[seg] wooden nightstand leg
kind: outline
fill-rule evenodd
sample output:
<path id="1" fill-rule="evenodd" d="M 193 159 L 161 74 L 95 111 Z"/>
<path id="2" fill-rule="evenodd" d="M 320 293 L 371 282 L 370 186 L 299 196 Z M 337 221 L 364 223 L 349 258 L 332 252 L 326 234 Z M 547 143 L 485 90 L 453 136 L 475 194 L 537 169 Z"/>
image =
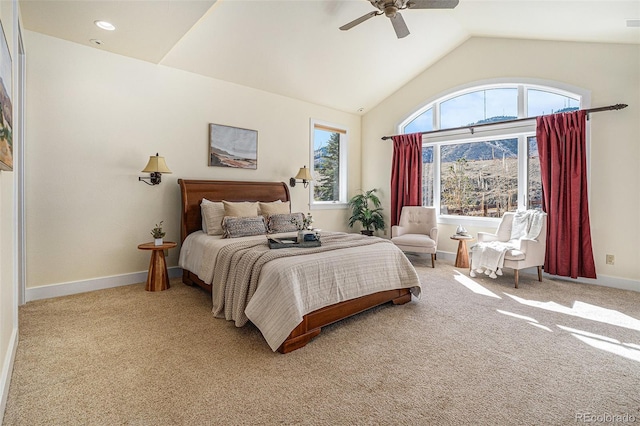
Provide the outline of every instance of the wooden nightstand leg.
<path id="1" fill-rule="evenodd" d="M 456 256 L 455 267 L 462 268 L 469 268 L 469 260 L 466 242 L 465 240 L 459 240 L 458 248 Z"/>
<path id="2" fill-rule="evenodd" d="M 162 291 L 170 288 L 167 267 L 163 250 L 153 250 L 152 252 L 148 275 L 145 289 L 148 291 Z"/>

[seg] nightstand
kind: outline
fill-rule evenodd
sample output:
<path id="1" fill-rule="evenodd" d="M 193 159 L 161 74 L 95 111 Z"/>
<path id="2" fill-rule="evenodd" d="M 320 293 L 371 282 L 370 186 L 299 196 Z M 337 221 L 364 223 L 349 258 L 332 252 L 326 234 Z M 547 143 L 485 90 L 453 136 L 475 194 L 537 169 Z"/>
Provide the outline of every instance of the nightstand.
<path id="1" fill-rule="evenodd" d="M 165 242 L 161 245 L 156 245 L 152 242 L 138 245 L 138 249 L 143 250 L 150 250 L 152 251 L 148 274 L 145 291 L 162 291 L 170 288 L 169 280 L 164 251 L 176 247 L 178 243 L 172 242 Z"/>
<path id="2" fill-rule="evenodd" d="M 475 239 L 470 236 L 459 235 L 457 234 L 450 237 L 451 239 L 459 241 L 458 248 L 455 263 L 455 267 L 462 268 L 469 268 L 469 257 L 466 242 Z"/>

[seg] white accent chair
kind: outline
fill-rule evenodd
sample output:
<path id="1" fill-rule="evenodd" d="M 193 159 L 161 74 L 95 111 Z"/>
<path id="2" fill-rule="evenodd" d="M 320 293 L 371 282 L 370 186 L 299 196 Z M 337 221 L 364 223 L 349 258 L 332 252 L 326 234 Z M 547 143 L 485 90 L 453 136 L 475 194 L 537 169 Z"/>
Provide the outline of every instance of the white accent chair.
<path id="1" fill-rule="evenodd" d="M 506 212 L 503 216 L 496 233 L 492 234 L 484 232 L 478 232 L 477 240 L 479 244 L 483 242 L 497 241 L 514 243 L 513 244 L 520 249 L 512 249 L 505 251 L 503 267 L 514 269 L 515 281 L 515 288 L 518 288 L 519 276 L 519 270 L 532 267 L 537 267 L 538 275 L 538 281 L 542 282 L 542 267 L 545 261 L 547 226 L 547 215 L 544 214 L 540 231 L 536 239 L 532 239 L 524 237 L 515 240 L 511 240 L 512 232 L 512 227 L 515 215 L 515 212 Z M 470 273 L 473 263 L 473 250 L 470 250 Z"/>
<path id="2" fill-rule="evenodd" d="M 438 233 L 436 213 L 435 208 L 431 207 L 413 206 L 404 206 L 402 209 L 399 224 L 392 227 L 392 236 L 391 241 L 404 252 L 422 253 L 431 254 L 432 266 L 435 269 L 435 262 L 438 238 Z"/>

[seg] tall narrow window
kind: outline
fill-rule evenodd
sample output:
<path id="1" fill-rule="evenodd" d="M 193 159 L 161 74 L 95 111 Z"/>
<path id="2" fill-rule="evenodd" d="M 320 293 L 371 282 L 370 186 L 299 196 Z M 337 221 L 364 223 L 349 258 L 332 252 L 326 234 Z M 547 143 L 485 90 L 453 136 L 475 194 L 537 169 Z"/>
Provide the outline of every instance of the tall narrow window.
<path id="1" fill-rule="evenodd" d="M 347 202 L 346 169 L 346 156 L 347 130 L 339 126 L 312 120 L 311 125 L 312 153 L 311 172 L 313 177 L 311 203 L 314 207 L 325 206 L 333 206 Z"/>
<path id="2" fill-rule="evenodd" d="M 527 209 L 536 209 L 540 210 L 542 207 L 542 192 L 540 168 L 540 164 L 536 138 L 535 136 L 527 137 L 527 147 L 528 151 L 527 160 L 528 177 L 527 186 L 528 190 L 527 203 Z"/>
<path id="3" fill-rule="evenodd" d="M 423 147 L 422 154 L 423 171 L 422 176 L 422 185 L 423 189 L 422 194 L 422 205 L 427 206 L 432 206 L 434 197 L 433 188 L 435 170 L 434 169 L 434 146 L 427 146 Z"/>

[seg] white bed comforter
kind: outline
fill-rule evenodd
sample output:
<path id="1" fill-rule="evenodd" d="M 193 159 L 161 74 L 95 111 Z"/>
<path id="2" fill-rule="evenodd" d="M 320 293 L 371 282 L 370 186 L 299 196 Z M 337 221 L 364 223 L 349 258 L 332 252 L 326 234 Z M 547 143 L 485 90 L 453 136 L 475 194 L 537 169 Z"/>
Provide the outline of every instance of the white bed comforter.
<path id="1" fill-rule="evenodd" d="M 184 241 L 180 257 L 180 266 L 195 273 L 204 281 L 212 285 L 213 310 L 217 317 L 233 320 L 237 326 L 243 326 L 249 320 L 259 328 L 272 350 L 276 350 L 307 313 L 332 304 L 381 291 L 402 288 L 411 288 L 414 295 L 419 297 L 421 289 L 416 271 L 403 253 L 394 245 L 387 240 L 373 237 L 362 237 L 356 234 L 323 233 L 323 250 L 327 249 L 331 240 L 339 240 L 341 235 L 347 239 L 350 247 L 320 252 L 316 249 L 294 248 L 277 250 L 278 257 L 286 251 L 294 255 L 270 260 L 255 272 L 259 275 L 247 281 L 254 280 L 257 285 L 253 286 L 248 282 L 238 283 L 231 288 L 232 276 L 237 275 L 232 266 L 221 272 L 216 266 L 221 248 L 224 258 L 219 259 L 221 264 L 243 263 L 236 258 L 231 262 L 228 257 L 233 245 L 241 251 L 253 244 L 267 244 L 264 236 L 223 239 L 209 237 L 200 232 L 191 235 Z M 266 256 L 274 256 L 276 252 L 262 249 Z M 359 246 L 353 244 L 354 240 L 360 240 L 367 245 Z M 246 271 L 239 275 L 247 276 Z"/>

